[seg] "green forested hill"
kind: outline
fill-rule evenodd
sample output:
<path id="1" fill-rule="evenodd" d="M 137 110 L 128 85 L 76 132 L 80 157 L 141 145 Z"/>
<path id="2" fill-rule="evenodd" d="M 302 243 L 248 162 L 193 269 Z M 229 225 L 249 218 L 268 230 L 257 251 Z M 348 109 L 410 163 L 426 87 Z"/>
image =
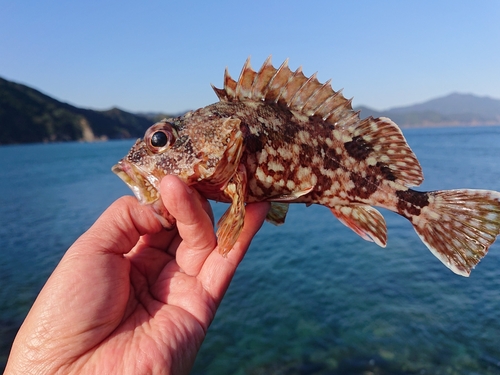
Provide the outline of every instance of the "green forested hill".
<path id="1" fill-rule="evenodd" d="M 104 111 L 98 111 L 79 108 L 56 100 L 30 87 L 0 78 L 0 144 L 65 141 L 76 140 L 92 141 L 101 139 L 134 138 L 142 137 L 146 129 L 160 118 L 160 114 L 134 114 L 115 108 Z M 358 107 L 362 118 L 371 115 L 375 117 L 388 116 L 399 125 L 404 127 L 413 126 L 472 125 L 500 124 L 500 100 L 487 97 L 478 97 L 473 94 L 454 94 L 406 107 L 393 108 L 383 111 L 378 111 L 365 107 Z"/>
<path id="2" fill-rule="evenodd" d="M 80 140 L 91 141 L 101 139 L 114 139 L 119 138 L 142 137 L 146 129 L 153 123 L 145 117 L 126 112 L 116 108 L 105 111 L 97 111 L 79 108 L 56 100 L 30 87 L 0 78 L 0 144 Z"/>

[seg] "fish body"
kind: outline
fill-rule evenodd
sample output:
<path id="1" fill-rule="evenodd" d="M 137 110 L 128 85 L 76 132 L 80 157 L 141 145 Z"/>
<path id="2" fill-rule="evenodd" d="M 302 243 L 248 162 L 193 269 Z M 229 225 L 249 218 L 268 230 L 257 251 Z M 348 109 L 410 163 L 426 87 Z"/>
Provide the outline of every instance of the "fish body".
<path id="1" fill-rule="evenodd" d="M 230 251 L 242 229 L 246 203 L 265 201 L 273 202 L 267 219 L 276 224 L 284 223 L 289 203 L 321 204 L 329 208 L 338 219 L 366 240 L 385 246 L 388 239 L 384 217 L 373 206 L 383 207 L 406 217 L 427 247 L 448 267 L 456 273 L 466 276 L 485 254 L 500 232 L 500 192 L 468 189 L 426 192 L 410 189 L 423 181 L 422 168 L 397 125 L 387 118 L 360 118 L 340 92 L 333 91 L 329 83 L 321 84 L 314 76 L 306 77 L 300 69 L 291 72 L 286 61 L 278 69 L 274 68 L 269 57 L 258 72 L 253 71 L 248 59 L 237 81 L 233 80 L 226 70 L 223 89 L 213 88 L 221 101 L 176 118 L 166 119 L 148 129 L 143 139 L 137 141 L 128 155 L 112 168 L 132 189 L 142 204 L 153 204 L 166 228 L 174 223 L 159 200 L 159 183 L 165 175 L 174 174 L 209 199 L 230 203 L 230 207 L 220 220 L 218 232 L 219 250 L 223 255 Z"/>

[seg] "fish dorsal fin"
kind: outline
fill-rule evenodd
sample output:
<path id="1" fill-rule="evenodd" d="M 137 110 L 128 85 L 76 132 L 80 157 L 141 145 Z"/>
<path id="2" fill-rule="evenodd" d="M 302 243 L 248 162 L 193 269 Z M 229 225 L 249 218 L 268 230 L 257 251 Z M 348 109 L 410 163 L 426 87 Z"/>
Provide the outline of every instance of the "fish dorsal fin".
<path id="1" fill-rule="evenodd" d="M 421 167 L 415 155 L 408 145 L 399 127 L 392 121 L 388 118 L 383 117 L 377 118 L 369 117 L 356 123 L 347 126 L 339 125 L 333 132 L 335 137 L 344 139 L 344 148 L 350 156 L 359 161 L 363 161 L 369 166 L 378 166 L 385 175 L 385 179 L 392 180 L 408 187 L 417 186 L 421 184 L 423 180 L 423 175 Z"/>
<path id="2" fill-rule="evenodd" d="M 274 68 L 269 56 L 257 73 L 251 67 L 249 58 L 246 62 L 237 81 L 231 78 L 226 68 L 224 78 L 224 89 L 219 89 L 212 86 L 220 101 L 231 102 L 252 101 L 261 101 L 278 104 L 308 117 L 321 117 L 325 123 L 333 126 L 333 132 L 339 135 L 339 139 L 346 140 L 347 146 L 355 155 L 358 161 L 364 160 L 370 165 L 379 165 L 387 175 L 386 177 L 406 186 L 417 186 L 424 180 L 421 168 L 414 154 L 408 145 L 399 127 L 388 118 L 368 118 L 360 121 L 359 112 L 353 111 L 351 103 L 353 99 L 346 99 L 342 94 L 342 90 L 334 91 L 328 81 L 323 84 L 318 81 L 315 73 L 310 77 L 305 76 L 300 67 L 295 71 L 291 71 L 288 65 L 288 58 L 278 69 Z"/>
<path id="3" fill-rule="evenodd" d="M 251 67 L 249 58 L 246 62 L 237 81 L 231 78 L 226 68 L 224 76 L 224 86 L 221 90 L 211 85 L 220 101 L 235 102 L 249 100 L 272 102 L 285 106 L 291 110 L 299 112 L 307 116 L 318 116 L 332 124 L 347 117 L 359 120 L 358 113 L 352 110 L 351 102 L 342 95 L 341 90 L 337 92 L 332 89 L 329 81 L 323 84 L 318 81 L 315 73 L 310 77 L 305 77 L 300 66 L 295 72 L 288 67 L 288 59 L 277 69 L 273 67 L 270 55 L 257 73 Z"/>

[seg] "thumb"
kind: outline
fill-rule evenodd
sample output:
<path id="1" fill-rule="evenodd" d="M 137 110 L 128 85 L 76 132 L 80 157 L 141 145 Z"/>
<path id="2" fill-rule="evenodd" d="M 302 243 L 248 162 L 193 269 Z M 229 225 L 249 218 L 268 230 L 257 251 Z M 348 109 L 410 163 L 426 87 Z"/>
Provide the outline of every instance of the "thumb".
<path id="1" fill-rule="evenodd" d="M 161 195 L 164 204 L 170 214 L 176 218 L 178 232 L 182 240 L 176 252 L 176 260 L 180 268 L 187 274 L 193 276 L 197 275 L 209 254 L 213 251 L 217 244 L 216 238 L 213 227 L 213 218 L 211 209 L 208 201 L 200 196 L 197 191 L 189 187 L 176 176 L 168 175 L 163 178 L 161 182 Z"/>

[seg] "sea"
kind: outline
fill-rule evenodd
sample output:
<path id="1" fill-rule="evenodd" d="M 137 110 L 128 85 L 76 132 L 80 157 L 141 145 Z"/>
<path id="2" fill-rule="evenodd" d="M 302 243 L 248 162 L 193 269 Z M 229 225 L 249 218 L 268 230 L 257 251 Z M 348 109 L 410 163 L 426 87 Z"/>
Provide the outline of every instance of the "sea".
<path id="1" fill-rule="evenodd" d="M 343 225 L 323 206 L 292 205 L 285 224 L 278 227 L 265 223 L 239 268 L 210 328 L 193 367 L 192 374 L 220 375 L 295 374 L 335 375 L 346 374 L 500 374 L 500 242 L 493 244 L 489 252 L 468 278 L 455 275 L 444 266 L 423 245 L 407 220 L 389 211 L 382 210 L 388 225 L 388 244 L 385 249 L 363 240 Z M 110 167 L 127 152 L 134 141 L 125 140 L 99 143 L 67 143 L 0 146 L 0 371 L 4 366 L 15 334 L 44 283 L 66 250 L 115 199 L 130 192 L 123 182 L 111 172 Z M 403 129 L 404 135 L 422 164 L 425 181 L 418 190 L 473 188 L 500 190 L 500 126 Z M 213 207 L 216 217 L 225 212 L 226 205 L 214 202 Z"/>

